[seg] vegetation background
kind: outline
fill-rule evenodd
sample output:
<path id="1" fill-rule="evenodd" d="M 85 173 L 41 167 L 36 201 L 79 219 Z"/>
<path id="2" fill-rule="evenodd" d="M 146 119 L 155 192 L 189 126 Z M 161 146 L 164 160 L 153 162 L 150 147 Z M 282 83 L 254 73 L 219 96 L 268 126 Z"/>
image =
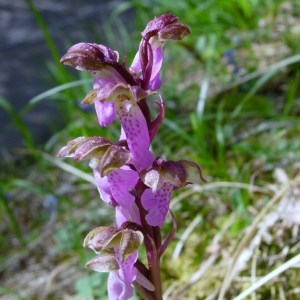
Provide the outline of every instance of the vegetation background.
<path id="1" fill-rule="evenodd" d="M 226 1 L 208 0 L 201 1 L 133 0 L 120 2 L 102 22 L 101 32 L 95 18 L 93 27 L 87 29 L 87 35 L 92 42 L 103 43 L 120 52 L 120 56 L 130 63 L 138 46 L 141 32 L 149 19 L 166 12 L 172 12 L 191 28 L 191 34 L 181 42 L 166 44 L 162 93 L 167 105 L 166 119 L 153 145 L 153 151 L 170 159 L 190 159 L 200 163 L 206 182 L 201 185 L 188 186 L 175 195 L 171 204 L 178 223 L 177 235 L 161 262 L 166 299 L 300 299 L 300 239 L 299 235 L 300 213 L 299 141 L 300 83 L 300 2 L 296 0 L 247 0 Z M 51 59 L 40 64 L 49 75 L 52 88 L 28 100 L 21 110 L 16 110 L 6 98 L 0 97 L 0 105 L 22 137 L 22 144 L 16 149 L 8 148 L 0 162 L 1 195 L 0 228 L 0 274 L 1 278 L 0 299 L 106 299 L 106 274 L 92 273 L 83 267 L 92 254 L 82 248 L 83 238 L 90 229 L 113 222 L 113 211 L 100 200 L 87 164 L 58 159 L 55 154 L 69 139 L 84 135 L 97 135 L 115 139 L 118 131 L 114 127 L 107 129 L 100 128 L 92 111 L 78 104 L 92 85 L 88 74 L 72 71 L 58 63 L 59 59 L 72 44 L 61 30 L 64 51 L 61 53 L 50 31 L 46 20 L 32 1 L 27 0 L 26 4 L 44 37 Z M 53 126 L 51 134 L 44 142 L 36 141 L 31 128 L 23 121 L 32 110 L 45 102 L 54 104 L 62 120 L 60 126 Z M 171 226 L 170 222 L 163 228 L 167 233 Z M 85 39 L 81 35 L 77 42 Z"/>

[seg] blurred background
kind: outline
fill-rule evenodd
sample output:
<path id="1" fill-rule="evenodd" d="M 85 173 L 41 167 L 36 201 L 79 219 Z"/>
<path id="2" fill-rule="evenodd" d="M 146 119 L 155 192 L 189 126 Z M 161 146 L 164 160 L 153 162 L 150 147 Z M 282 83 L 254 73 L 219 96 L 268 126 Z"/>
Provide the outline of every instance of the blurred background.
<path id="1" fill-rule="evenodd" d="M 83 107 L 80 102 L 91 88 L 90 74 L 73 70 L 60 64 L 59 59 L 71 45 L 83 41 L 104 44 L 119 51 L 120 59 L 130 64 L 137 50 L 141 33 L 149 19 L 169 11 L 190 27 L 192 33 L 182 41 L 166 43 L 161 92 L 167 105 L 166 119 L 153 144 L 154 153 L 172 160 L 189 159 L 199 163 L 206 181 L 201 185 L 188 186 L 174 195 L 171 205 L 178 223 L 178 231 L 162 261 L 162 274 L 166 299 L 233 299 L 259 279 L 282 267 L 284 263 L 299 254 L 300 245 L 299 230 L 300 218 L 299 163 L 300 143 L 299 139 L 300 85 L 300 3 L 296 0 L 245 1 L 189 0 L 173 2 L 165 0 L 59 1 L 3 0 L 0 4 L 1 67 L 0 80 L 0 116 L 2 127 L 0 134 L 0 221 L 0 299 L 106 299 L 106 274 L 94 273 L 84 268 L 84 264 L 94 254 L 82 248 L 83 239 L 91 228 L 113 223 L 113 211 L 100 200 L 87 164 L 56 158 L 56 153 L 67 141 L 79 136 L 104 136 L 110 139 L 118 139 L 118 125 L 104 129 L 99 127 L 92 107 Z M 297 265 L 287 269 L 251 294 L 252 299 L 300 299 L 299 259 Z M 171 228 L 171 219 L 164 229 L 166 235 Z"/>

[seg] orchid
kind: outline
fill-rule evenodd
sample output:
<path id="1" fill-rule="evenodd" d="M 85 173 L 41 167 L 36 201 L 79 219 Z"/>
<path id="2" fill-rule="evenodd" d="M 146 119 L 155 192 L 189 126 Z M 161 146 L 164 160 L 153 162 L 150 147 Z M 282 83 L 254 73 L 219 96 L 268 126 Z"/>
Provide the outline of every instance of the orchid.
<path id="1" fill-rule="evenodd" d="M 177 17 L 169 13 L 167 13 L 160 17 L 155 18 L 148 23 L 145 29 L 142 33 L 142 40 L 140 44 L 139 49 L 132 63 L 131 68 L 136 74 L 142 72 L 142 77 L 143 79 L 142 86 L 151 90 L 155 90 L 159 89 L 161 84 L 160 79 L 160 71 L 163 60 L 163 46 L 165 41 L 170 40 L 181 40 L 185 35 L 189 34 L 189 30 L 187 26 L 179 22 Z"/>
<path id="2" fill-rule="evenodd" d="M 174 190 L 203 179 L 198 165 L 188 160 L 170 161 L 155 156 L 149 148 L 163 121 L 165 110 L 164 101 L 159 92 L 161 84 L 160 74 L 163 62 L 163 46 L 167 40 L 180 40 L 189 33 L 188 27 L 178 21 L 177 16 L 167 13 L 150 21 L 143 32 L 138 51 L 130 67 L 126 67 L 125 63 L 119 63 L 119 53 L 103 45 L 91 43 L 79 43 L 71 47 L 60 61 L 81 71 L 88 71 L 93 78 L 93 85 L 91 90 L 83 100 L 82 104 L 94 104 L 99 126 L 109 126 L 117 117 L 121 124 L 119 141 L 113 142 L 104 137 L 79 137 L 68 142 L 58 153 L 58 157 L 72 157 L 77 161 L 89 159 L 101 199 L 115 210 L 116 226 L 98 227 L 90 232 L 84 240 L 84 246 L 93 250 L 98 255 L 85 265 L 96 272 L 109 272 L 108 283 L 108 295 L 110 300 L 125 300 L 133 296 L 133 285 L 145 299 L 162 299 L 162 284 L 160 278 L 160 257 L 174 236 L 176 225 L 174 216 L 170 211 L 170 201 Z M 163 242 L 160 229 L 164 225 L 169 211 L 173 222 L 173 229 Z M 147 263 L 139 259 L 139 249 L 145 247 Z M 156 105 L 159 110 L 154 120 L 150 112 L 150 105 Z M 157 95 L 159 101 L 154 103 L 149 100 L 149 95 Z"/>
<path id="3" fill-rule="evenodd" d="M 108 283 L 109 299 L 127 299 L 133 295 L 133 290 L 131 283 L 136 279 L 138 271 L 134 265 L 138 257 L 137 249 L 141 244 L 143 240 L 143 235 L 140 231 L 136 231 L 128 229 L 117 229 L 113 227 L 100 227 L 91 231 L 84 240 L 84 247 L 88 247 L 95 251 L 98 256 L 97 256 L 86 264 L 87 267 L 98 272 L 110 272 Z"/>

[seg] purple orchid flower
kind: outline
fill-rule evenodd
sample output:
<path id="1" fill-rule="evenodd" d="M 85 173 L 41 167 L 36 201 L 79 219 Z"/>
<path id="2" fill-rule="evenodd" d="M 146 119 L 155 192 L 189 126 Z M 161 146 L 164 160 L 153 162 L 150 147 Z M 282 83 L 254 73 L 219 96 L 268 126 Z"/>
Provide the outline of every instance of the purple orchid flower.
<path id="1" fill-rule="evenodd" d="M 163 243 L 160 228 L 164 223 L 169 210 L 170 198 L 174 190 L 201 178 L 201 171 L 195 163 L 183 160 L 176 162 L 155 158 L 149 148 L 163 120 L 165 111 L 163 98 L 156 92 L 161 87 L 160 73 L 163 61 L 163 48 L 165 41 L 181 39 L 190 32 L 186 25 L 179 23 L 178 18 L 171 14 L 165 14 L 150 21 L 142 33 L 142 39 L 137 53 L 130 68 L 126 68 L 125 63 L 119 63 L 119 53 L 105 46 L 92 43 L 80 43 L 72 46 L 62 58 L 61 62 L 81 70 L 90 72 L 93 77 L 93 88 L 82 101 L 83 104 L 94 104 L 98 120 L 99 126 L 109 126 L 117 117 L 121 122 L 121 131 L 119 141 L 112 142 L 102 137 L 80 137 L 71 141 L 59 151 L 58 157 L 72 156 L 77 161 L 91 159 L 90 164 L 101 199 L 115 209 L 117 227 L 99 227 L 91 231 L 84 240 L 84 246 L 94 250 L 97 255 L 85 265 L 96 272 L 109 272 L 108 285 L 108 295 L 110 300 L 128 300 L 133 294 L 133 284 L 146 299 L 162 299 L 159 261 L 160 257 L 175 234 L 175 221 L 172 216 L 173 229 Z M 153 119 L 148 95 L 157 94 L 159 99 L 157 116 Z M 142 243 L 145 247 L 148 266 L 144 265 L 138 258 L 138 251 Z"/>
<path id="2" fill-rule="evenodd" d="M 131 153 L 134 166 L 140 171 L 145 168 L 150 166 L 154 159 L 153 154 L 149 151 L 150 139 L 147 122 L 145 117 L 138 104 L 139 101 L 146 98 L 151 93 L 145 91 L 138 86 L 128 84 L 128 81 L 136 85 L 136 82 L 129 72 L 122 67 L 117 61 L 118 55 L 111 49 L 101 45 L 85 43 L 80 43 L 70 48 L 66 55 L 61 60 L 63 63 L 71 65 L 81 70 L 86 70 L 90 71 L 94 78 L 93 89 L 82 102 L 84 104 L 90 104 L 95 103 L 95 108 L 100 126 L 106 126 L 113 122 L 117 115 L 120 119 L 122 127 L 127 141 L 128 147 Z"/>
<path id="3" fill-rule="evenodd" d="M 169 204 L 173 189 L 173 185 L 165 181 L 158 190 L 154 191 L 150 189 L 146 189 L 142 196 L 141 200 L 143 206 L 148 212 L 145 218 L 148 224 L 152 226 L 161 226 L 164 224 L 166 216 L 169 210 Z"/>
<path id="4" fill-rule="evenodd" d="M 114 272 L 110 272 L 108 279 L 108 295 L 110 300 L 126 300 L 133 296 L 133 288 L 132 284 L 135 279 L 137 274 L 137 269 L 133 266 L 138 257 L 138 252 L 136 251 L 128 256 L 122 263 L 119 253 L 119 249 L 115 249 L 115 255 L 119 266 L 119 270 Z"/>
<path id="5" fill-rule="evenodd" d="M 105 103 L 105 114 L 103 111 L 104 106 L 100 104 L 101 110 L 98 111 L 98 116 L 100 115 L 102 119 L 107 117 L 107 111 L 114 112 L 109 117 L 109 121 L 116 113 L 120 120 L 122 127 L 122 133 L 120 139 L 125 139 L 127 142 L 128 148 L 131 154 L 132 162 L 136 169 L 140 171 L 150 166 L 154 159 L 153 155 L 149 149 L 150 143 L 150 137 L 147 122 L 141 109 L 138 104 L 139 100 L 143 99 L 150 93 L 147 93 L 137 86 L 131 86 L 120 83 L 114 87 L 109 89 L 99 89 L 97 96 L 97 100 L 92 100 L 90 95 L 87 100 L 82 101 L 87 102 L 95 101 L 95 103 Z"/>
<path id="6" fill-rule="evenodd" d="M 169 210 L 169 204 L 172 193 L 174 189 L 177 189 L 193 182 L 197 181 L 197 178 L 202 178 L 201 171 L 199 167 L 196 163 L 184 160 L 175 162 L 173 161 L 165 161 L 161 158 L 157 158 L 150 169 L 142 173 L 141 177 L 145 185 L 149 187 L 149 188 L 145 190 L 141 197 L 141 201 L 144 208 L 148 213 L 145 218 L 148 224 L 152 226 L 161 226 L 164 224 L 166 216 Z"/>
<path id="7" fill-rule="evenodd" d="M 91 165 L 93 169 L 96 182 L 99 193 L 103 201 L 111 205 L 116 207 L 116 221 L 118 226 L 121 226 L 123 222 L 127 221 L 131 221 L 141 225 L 139 211 L 136 206 L 135 202 L 135 198 L 130 191 L 133 191 L 139 179 L 139 174 L 135 171 L 125 166 L 125 167 L 115 170 L 107 174 L 107 176 L 101 177 L 101 173 L 94 161 Z"/>
<path id="8" fill-rule="evenodd" d="M 107 284 L 108 296 L 110 300 L 127 300 L 133 296 L 133 290 L 132 281 L 126 281 L 122 279 L 119 272 L 110 271 L 112 272 L 109 273 Z M 132 276 L 126 276 L 133 279 L 135 278 L 132 275 L 132 273 L 128 273 Z"/>
<path id="9" fill-rule="evenodd" d="M 169 40 L 181 40 L 186 35 L 190 33 L 189 28 L 185 25 L 179 22 L 177 17 L 172 14 L 168 13 L 155 18 L 148 23 L 145 29 L 141 34 L 142 36 L 142 40 L 140 44 L 139 49 L 131 65 L 130 69 L 137 74 L 141 73 L 142 85 L 144 89 L 156 90 L 160 88 L 161 84 L 160 76 L 160 72 L 163 61 L 163 47 L 165 42 Z"/>
<path id="10" fill-rule="evenodd" d="M 112 227 L 98 227 L 90 232 L 86 237 L 84 241 L 84 247 L 88 247 L 93 250 L 98 255 L 87 263 L 86 266 L 91 269 L 98 272 L 110 272 L 108 280 L 108 294 L 110 300 L 128 300 L 133 294 L 133 288 L 132 283 L 136 280 L 142 284 L 146 281 L 139 279 L 144 277 L 142 275 L 137 276 L 138 271 L 135 265 L 138 258 L 138 252 L 137 250 L 143 242 L 143 234 L 139 231 L 128 229 L 119 229 Z M 146 287 L 151 289 L 151 284 L 147 284 Z"/>
<path id="11" fill-rule="evenodd" d="M 146 42 L 149 43 L 148 50 L 149 54 L 149 60 L 152 61 L 151 65 L 151 69 L 150 73 L 151 73 L 147 87 L 150 90 L 157 90 L 161 87 L 160 72 L 163 61 L 163 43 L 159 41 L 157 37 L 151 37 L 149 41 Z M 131 70 L 138 74 L 142 72 L 142 68 L 140 56 L 140 52 L 139 50 L 136 54 L 134 59 L 130 67 Z M 140 79 L 144 79 L 143 74 Z"/>
<path id="12" fill-rule="evenodd" d="M 96 103 L 100 103 L 96 107 L 98 118 L 105 119 L 105 123 L 110 122 L 116 115 L 119 117 L 122 127 L 122 132 L 121 139 L 126 139 L 128 147 L 132 157 L 132 162 L 138 171 L 140 171 L 150 166 L 154 159 L 153 154 L 149 151 L 150 141 L 150 137 L 146 120 L 141 109 L 138 104 L 139 100 L 144 99 L 148 94 L 137 86 L 131 86 L 120 83 L 109 89 L 100 89 L 98 92 Z"/>

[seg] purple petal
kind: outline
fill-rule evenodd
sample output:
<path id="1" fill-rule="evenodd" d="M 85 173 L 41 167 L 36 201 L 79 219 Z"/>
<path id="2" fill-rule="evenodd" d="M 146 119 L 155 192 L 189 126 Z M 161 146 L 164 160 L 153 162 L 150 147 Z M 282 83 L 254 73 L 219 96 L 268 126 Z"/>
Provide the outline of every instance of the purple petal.
<path id="1" fill-rule="evenodd" d="M 114 121 L 116 116 L 115 107 L 114 103 L 106 101 L 102 102 L 103 101 L 95 101 L 95 108 L 98 120 L 100 126 L 104 126 L 105 127 L 110 124 Z"/>
<path id="2" fill-rule="evenodd" d="M 108 291 L 110 300 L 114 299 L 119 300 L 126 300 L 133 296 L 133 290 L 132 283 L 135 279 L 137 274 L 137 270 L 134 265 L 138 257 L 138 252 L 136 251 L 128 256 L 122 264 L 121 261 L 120 253 L 119 249 L 115 249 L 116 258 L 119 264 L 120 268 L 117 272 L 110 272 L 108 283 Z"/>
<path id="3" fill-rule="evenodd" d="M 150 140 L 152 141 L 156 135 L 161 125 L 164 118 L 165 114 L 164 102 L 161 96 L 159 94 L 160 99 L 160 103 L 155 103 L 158 105 L 159 109 L 159 113 L 155 120 L 152 121 L 149 125 L 149 130 Z"/>
<path id="4" fill-rule="evenodd" d="M 118 227 L 121 227 L 124 222 L 129 221 L 136 223 L 140 225 L 141 225 L 140 216 L 139 210 L 135 203 L 130 207 L 130 209 L 119 206 L 115 207 L 115 211 L 116 223 Z"/>
<path id="5" fill-rule="evenodd" d="M 134 202 L 134 196 L 129 191 L 133 190 L 139 178 L 139 174 L 135 171 L 128 169 L 129 170 L 119 169 L 109 173 L 107 176 L 110 187 L 111 192 L 114 198 L 119 205 L 126 208 L 130 208 Z"/>
<path id="6" fill-rule="evenodd" d="M 109 300 L 127 300 L 131 297 L 133 296 L 133 288 L 131 284 L 122 280 L 119 276 L 118 272 L 110 272 L 109 274 L 107 286 L 108 292 L 108 296 Z"/>
<path id="7" fill-rule="evenodd" d="M 157 38 L 151 38 L 149 42 L 150 42 L 151 47 L 153 54 L 153 62 L 151 75 L 148 87 L 151 90 L 155 90 L 159 89 L 161 85 L 160 76 L 160 71 L 162 66 L 163 58 L 163 46 L 161 42 L 159 42 Z"/>
<path id="8" fill-rule="evenodd" d="M 117 104 L 117 115 L 118 113 L 127 140 L 128 146 L 132 156 L 132 160 L 135 167 L 140 171 L 150 166 L 154 159 L 153 154 L 149 150 L 150 140 L 149 136 L 148 127 L 144 116 L 138 105 L 133 103 L 128 100 Z"/>
<path id="9" fill-rule="evenodd" d="M 95 168 L 94 167 L 93 171 L 99 193 L 102 200 L 110 205 L 114 206 L 118 205 L 117 204 L 113 196 L 110 188 L 110 184 L 108 181 L 108 180 L 107 176 L 103 177 L 100 176 L 100 172 Z"/>
<path id="10" fill-rule="evenodd" d="M 106 66 L 99 71 L 92 73 L 94 80 L 93 85 L 93 89 L 100 89 L 108 85 L 114 86 L 119 83 L 126 83 L 125 79 L 122 76 L 116 69 L 111 66 L 106 65 Z"/>
<path id="11" fill-rule="evenodd" d="M 140 52 L 139 50 L 136 54 L 130 67 L 130 69 L 136 73 L 137 74 L 141 72 L 141 65 L 140 56 Z"/>
<path id="12" fill-rule="evenodd" d="M 155 36 L 150 38 L 149 42 L 147 41 L 142 41 L 140 44 L 139 50 L 136 55 L 131 65 L 130 69 L 137 74 L 141 72 L 143 73 L 140 77 L 144 80 L 150 80 L 145 88 L 152 90 L 156 90 L 160 88 L 161 84 L 160 77 L 160 71 L 162 66 L 163 60 L 163 43 L 159 41 L 157 37 Z M 143 58 L 143 55 L 147 57 L 148 64 L 142 68 L 141 55 Z M 145 43 L 147 45 L 146 50 L 142 47 Z M 143 52 L 146 51 L 146 54 Z"/>
<path id="13" fill-rule="evenodd" d="M 135 279 L 137 274 L 137 270 L 134 266 L 135 263 L 138 257 L 138 251 L 135 251 L 135 252 L 129 255 L 128 256 L 120 266 L 119 273 L 120 278 L 126 282 L 132 283 Z"/>
<path id="14" fill-rule="evenodd" d="M 93 89 L 97 90 L 97 100 L 94 102 L 98 120 L 100 126 L 106 126 L 110 124 L 114 121 L 116 116 L 115 109 L 115 105 L 111 101 L 107 101 L 112 89 L 118 84 L 125 83 L 124 79 L 112 66 L 107 66 L 100 71 L 94 73 Z"/>
<path id="15" fill-rule="evenodd" d="M 146 220 L 150 226 L 163 226 L 164 222 L 169 209 L 169 203 L 173 188 L 173 186 L 171 183 L 165 182 L 157 191 L 153 193 L 151 189 L 146 189 L 142 195 L 141 199 L 143 207 L 149 212 L 146 216 Z"/>
<path id="16" fill-rule="evenodd" d="M 150 291 L 154 291 L 155 289 L 154 285 L 152 283 L 149 278 L 148 278 L 138 270 L 137 273 L 135 280 L 136 284 L 137 283 L 146 289 Z"/>
<path id="17" fill-rule="evenodd" d="M 154 78 L 149 81 L 148 88 L 151 90 L 157 90 L 159 89 L 161 85 L 160 74 L 158 73 Z"/>
<path id="18" fill-rule="evenodd" d="M 117 206 L 115 209 L 115 213 L 116 223 L 118 227 L 121 227 L 123 223 L 129 220 L 130 216 L 130 214 L 128 210 L 123 207 Z"/>

